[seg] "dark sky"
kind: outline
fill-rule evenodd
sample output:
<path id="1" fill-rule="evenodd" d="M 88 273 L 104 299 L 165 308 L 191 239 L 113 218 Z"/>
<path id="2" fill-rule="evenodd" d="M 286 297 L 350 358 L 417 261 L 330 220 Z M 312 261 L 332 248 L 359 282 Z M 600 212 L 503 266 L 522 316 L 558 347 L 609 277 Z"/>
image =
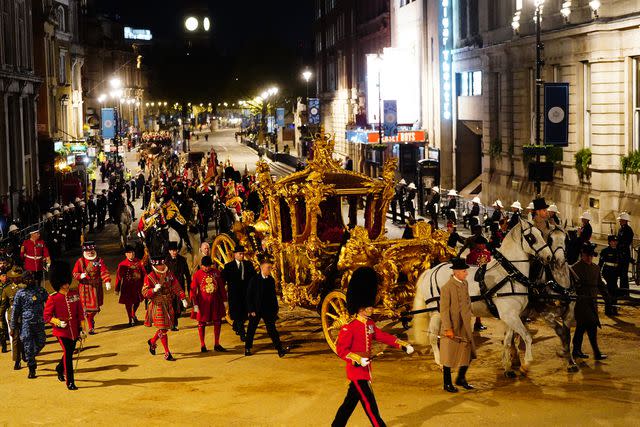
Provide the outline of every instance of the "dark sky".
<path id="1" fill-rule="evenodd" d="M 99 1 L 105 12 L 118 13 L 122 24 L 151 29 L 154 36 L 154 44 L 146 50 L 144 62 L 150 69 L 152 96 L 168 97 L 177 100 L 181 97 L 195 101 L 217 101 L 238 99 L 256 95 L 266 86 L 276 84 L 286 93 L 293 95 L 302 95 L 303 84 L 300 80 L 300 73 L 305 65 L 311 65 L 313 58 L 312 42 L 313 2 L 309 0 L 234 0 L 226 1 L 214 0 L 193 2 L 196 8 L 208 10 L 212 25 L 208 40 L 194 40 L 188 57 L 182 22 L 191 0 L 111 0 L 107 2 Z"/>

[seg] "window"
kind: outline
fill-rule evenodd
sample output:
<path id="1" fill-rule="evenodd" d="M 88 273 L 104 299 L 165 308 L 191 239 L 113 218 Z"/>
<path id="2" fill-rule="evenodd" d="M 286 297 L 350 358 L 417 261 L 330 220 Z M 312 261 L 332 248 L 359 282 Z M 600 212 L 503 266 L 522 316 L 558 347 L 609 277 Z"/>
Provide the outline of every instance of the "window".
<path id="1" fill-rule="evenodd" d="M 326 47 L 331 47 L 335 45 L 336 37 L 336 27 L 333 23 L 327 30 L 326 35 Z"/>
<path id="2" fill-rule="evenodd" d="M 633 84 L 633 132 L 632 138 L 633 150 L 640 150 L 640 57 L 633 58 L 633 72 L 632 76 Z"/>
<path id="3" fill-rule="evenodd" d="M 59 54 L 59 70 L 58 79 L 60 84 L 63 85 L 67 83 L 66 67 L 67 57 L 67 53 L 65 50 L 61 50 Z"/>
<path id="4" fill-rule="evenodd" d="M 400 7 L 403 7 L 411 3 L 415 2 L 415 0 L 399 0 L 400 2 Z"/>
<path id="5" fill-rule="evenodd" d="M 337 40 L 339 41 L 343 39 L 345 35 L 345 16 L 346 15 L 342 14 L 338 17 L 337 24 Z"/>
<path id="6" fill-rule="evenodd" d="M 316 0 L 316 19 L 320 19 L 322 15 L 322 0 Z"/>
<path id="7" fill-rule="evenodd" d="M 329 91 L 334 91 L 337 89 L 336 72 L 336 61 L 332 59 L 327 62 L 326 66 L 327 68 L 326 72 L 327 80 L 327 85 L 326 89 Z"/>
<path id="8" fill-rule="evenodd" d="M 467 38 L 467 12 L 468 14 L 467 5 L 467 0 L 459 0 L 459 27 L 460 39 L 464 39 Z"/>
<path id="9" fill-rule="evenodd" d="M 65 32 L 67 31 L 66 24 L 66 19 L 65 10 L 64 8 L 61 4 L 56 10 L 56 20 L 58 24 L 58 31 Z"/>
<path id="10" fill-rule="evenodd" d="M 315 44 L 316 42 L 316 52 L 318 52 L 318 53 L 322 51 L 322 34 L 323 33 L 320 32 L 316 33 Z"/>
<path id="11" fill-rule="evenodd" d="M 0 25 L 0 34 L 2 49 L 1 47 L 0 63 L 8 65 L 13 65 L 13 48 L 12 44 L 13 36 L 13 32 L 11 14 L 10 8 L 13 3 L 9 1 L 0 1 L 0 12 L 1 16 Z"/>
<path id="12" fill-rule="evenodd" d="M 583 83 L 582 87 L 583 91 L 582 95 L 583 97 L 583 148 L 591 148 L 591 64 L 587 62 L 583 62 Z"/>
<path id="13" fill-rule="evenodd" d="M 473 71 L 469 72 L 457 73 L 457 80 L 458 96 L 478 96 L 482 95 L 482 71 Z"/>

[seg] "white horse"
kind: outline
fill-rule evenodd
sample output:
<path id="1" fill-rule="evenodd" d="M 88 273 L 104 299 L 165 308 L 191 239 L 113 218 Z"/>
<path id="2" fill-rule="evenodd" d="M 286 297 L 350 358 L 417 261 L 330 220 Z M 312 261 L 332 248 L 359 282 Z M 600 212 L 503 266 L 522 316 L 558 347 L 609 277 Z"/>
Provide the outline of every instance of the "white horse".
<path id="1" fill-rule="evenodd" d="M 514 332 L 518 334 L 525 343 L 525 370 L 533 360 L 532 349 L 532 338 L 520 318 L 521 313 L 526 309 L 528 302 L 527 294 L 528 290 L 524 282 L 528 281 L 530 266 L 530 257 L 535 257 L 545 264 L 551 262 L 552 252 L 540 231 L 529 221 L 522 219 L 505 237 L 498 251 L 506 261 L 495 258 L 487 264 L 484 279 L 488 292 L 493 292 L 491 299 L 497 310 L 499 317 L 506 326 L 503 348 L 503 363 L 506 373 L 511 373 L 510 349 Z M 449 264 L 443 263 L 421 274 L 418 279 L 414 301 L 413 310 L 433 310 L 430 312 L 416 314 L 413 319 L 412 331 L 415 343 L 425 345 L 430 342 L 436 363 L 441 366 L 438 338 L 440 332 L 441 320 L 438 308 L 441 287 L 449 280 L 452 274 Z M 472 302 L 472 311 L 475 316 L 484 317 L 494 317 L 484 299 Z M 469 293 L 472 298 L 481 294 L 480 285 L 475 279 L 475 275 L 479 268 L 474 266 L 469 269 L 468 281 L 469 285 Z M 513 294 L 501 297 L 501 294 Z"/>

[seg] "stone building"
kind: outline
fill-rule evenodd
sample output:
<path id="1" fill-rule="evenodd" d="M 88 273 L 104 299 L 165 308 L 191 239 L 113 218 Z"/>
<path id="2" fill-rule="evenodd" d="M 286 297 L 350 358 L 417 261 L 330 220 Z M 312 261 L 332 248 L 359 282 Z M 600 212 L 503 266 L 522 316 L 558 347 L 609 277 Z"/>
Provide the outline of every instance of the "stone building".
<path id="1" fill-rule="evenodd" d="M 589 209 L 593 217 L 592 224 L 596 233 L 608 234 L 618 213 L 624 209 L 636 217 L 640 214 L 638 170 L 625 177 L 621 171 L 622 158 L 637 157 L 640 141 L 640 0 L 604 0 L 600 2 L 545 0 L 541 20 L 544 65 L 542 77 L 545 82 L 569 82 L 569 145 L 556 165 L 553 183 L 543 183 L 541 194 L 558 205 L 562 218 L 576 225 L 581 212 Z M 498 198 L 509 204 L 517 199 L 526 205 L 534 194 L 533 184 L 528 180 L 527 162 L 524 158 L 522 147 L 535 142 L 535 62 L 536 58 L 534 12 L 533 2 L 518 0 L 460 0 L 455 3 L 455 49 L 453 55 L 455 77 L 453 131 L 455 144 L 454 181 L 458 190 L 481 183 L 483 203 L 489 203 Z M 575 167 L 575 155 L 591 151 L 592 161 L 587 174 L 580 178 Z"/>
<path id="2" fill-rule="evenodd" d="M 41 81 L 34 72 L 34 63 L 32 9 L 32 0 L 0 0 L 0 190 L 1 204 L 12 209 L 15 218 L 20 196 L 30 197 L 37 192 L 39 176 L 38 171 L 38 152 L 36 132 L 36 106 L 38 89 Z"/>

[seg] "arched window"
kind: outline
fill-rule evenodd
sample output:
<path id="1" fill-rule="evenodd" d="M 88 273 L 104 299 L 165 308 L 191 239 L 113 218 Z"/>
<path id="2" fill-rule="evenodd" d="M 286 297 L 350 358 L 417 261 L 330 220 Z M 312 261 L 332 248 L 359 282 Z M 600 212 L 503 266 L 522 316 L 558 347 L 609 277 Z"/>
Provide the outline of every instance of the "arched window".
<path id="1" fill-rule="evenodd" d="M 58 30 L 62 32 L 66 32 L 66 20 L 64 7 L 61 4 L 56 10 L 56 19 L 58 23 Z"/>

